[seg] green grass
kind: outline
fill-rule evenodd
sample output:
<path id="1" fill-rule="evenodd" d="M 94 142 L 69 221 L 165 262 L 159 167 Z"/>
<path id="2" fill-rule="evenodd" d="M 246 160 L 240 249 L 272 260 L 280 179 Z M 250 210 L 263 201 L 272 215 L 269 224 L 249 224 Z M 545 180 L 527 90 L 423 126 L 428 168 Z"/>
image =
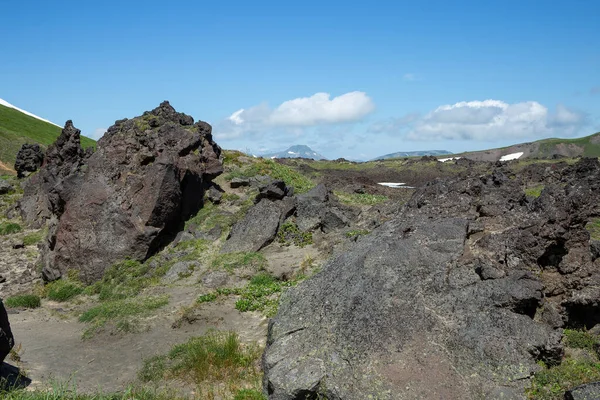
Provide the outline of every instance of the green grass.
<path id="1" fill-rule="evenodd" d="M 241 389 L 236 392 L 234 397 L 233 400 L 267 400 L 267 397 L 264 396 L 261 391 L 254 389 Z"/>
<path id="2" fill-rule="evenodd" d="M 585 331 L 577 330 L 565 329 L 563 339 L 564 344 L 569 347 L 589 350 L 593 352 L 597 352 L 600 347 L 600 339 L 596 336 L 589 333 Z"/>
<path id="3" fill-rule="evenodd" d="M 600 363 L 578 361 L 569 359 L 562 362 L 560 365 L 549 368 L 543 366 L 543 370 L 535 374 L 531 382 L 531 386 L 525 391 L 529 399 L 550 400 L 556 400 L 563 399 L 564 392 L 579 385 L 600 380 Z"/>
<path id="4" fill-rule="evenodd" d="M 14 166 L 16 155 L 22 144 L 29 143 L 37 143 L 41 145 L 44 150 L 55 141 L 61 132 L 61 128 L 48 123 L 26 115 L 16 110 L 0 105 L 0 161 L 11 168 Z M 95 141 L 81 135 L 81 143 L 83 148 L 90 147 L 95 147 Z"/>
<path id="5" fill-rule="evenodd" d="M 186 342 L 175 346 L 165 355 L 158 355 L 145 360 L 143 366 L 138 375 L 143 382 L 155 382 L 167 379 L 175 379 L 200 385 L 214 384 L 218 382 L 239 382 L 255 379 L 260 375 L 256 363 L 261 353 L 257 346 L 246 346 L 241 343 L 236 333 L 232 332 L 209 331 L 206 335 L 191 338 Z"/>
<path id="6" fill-rule="evenodd" d="M 141 297 L 129 298 L 104 302 L 87 310 L 79 317 L 79 321 L 92 324 L 89 328 L 84 331 L 84 338 L 89 338 L 99 331 L 108 323 L 112 323 L 118 332 L 126 333 L 139 331 L 140 327 L 140 318 L 147 316 L 153 311 L 168 304 L 168 296 L 157 296 L 153 297 Z"/>
<path id="7" fill-rule="evenodd" d="M 354 238 L 366 235 L 370 232 L 368 230 L 360 229 L 355 229 L 347 232 L 346 233 L 346 237 L 350 238 Z"/>
<path id="8" fill-rule="evenodd" d="M 3 222 L 1 223 L 0 224 L 0 235 L 7 235 L 17 233 L 22 231 L 22 227 L 19 224 L 11 222 Z"/>
<path id="9" fill-rule="evenodd" d="M 259 273 L 251 278 L 251 281 L 244 288 L 220 288 L 213 292 L 199 296 L 196 302 L 200 304 L 216 300 L 220 296 L 236 295 L 241 297 L 235 302 L 235 308 L 241 312 L 256 311 L 261 311 L 266 317 L 271 317 L 276 314 L 280 295 L 284 289 L 296 285 L 303 277 L 294 280 L 286 281 L 280 281 L 265 273 Z"/>
<path id="10" fill-rule="evenodd" d="M 57 383 L 53 383 L 48 390 L 40 389 L 30 390 L 26 389 L 6 390 L 0 389 L 0 397 L 4 400 L 135 400 L 182 400 L 187 398 L 178 395 L 172 391 L 162 390 L 157 390 L 139 387 L 130 387 L 119 393 L 104 393 L 101 391 L 89 394 L 78 393 L 77 388 L 73 385 Z"/>
<path id="11" fill-rule="evenodd" d="M 230 180 L 236 177 L 252 177 L 262 175 L 268 175 L 275 179 L 283 180 L 286 184 L 288 186 L 294 187 L 295 193 L 303 193 L 307 192 L 315 186 L 314 182 L 293 168 L 283 164 L 278 163 L 272 160 L 258 159 L 253 159 L 253 163 L 242 169 L 230 172 L 225 178 Z"/>
<path id="12" fill-rule="evenodd" d="M 41 300 L 39 296 L 31 294 L 25 294 L 21 295 L 11 296 L 5 299 L 4 298 L 4 302 L 7 307 L 14 308 L 26 308 L 30 309 L 37 308 L 41 306 Z"/>
<path id="13" fill-rule="evenodd" d="M 387 201 L 388 197 L 381 195 L 372 194 L 364 193 L 348 193 L 339 191 L 335 191 L 334 193 L 342 203 L 350 205 L 375 205 Z"/>
<path id="14" fill-rule="evenodd" d="M 265 257 L 262 254 L 254 252 L 238 252 L 236 253 L 229 253 L 219 254 L 212 260 L 211 267 L 214 269 L 223 269 L 227 271 L 232 271 L 235 269 L 243 267 L 249 267 L 257 270 L 261 270 L 265 268 L 267 264 Z"/>
<path id="15" fill-rule="evenodd" d="M 304 247 L 313 243 L 312 232 L 305 232 L 300 230 L 296 223 L 289 221 L 280 226 L 277 234 L 277 238 L 278 242 L 286 246 L 293 244 L 299 247 Z"/>
<path id="16" fill-rule="evenodd" d="M 217 226 L 221 226 L 224 229 L 231 227 L 237 219 L 235 215 L 223 212 L 218 206 L 210 202 L 205 202 L 203 206 L 194 217 L 190 218 L 185 225 L 187 229 L 192 224 L 197 225 L 200 230 L 205 232 Z"/>
<path id="17" fill-rule="evenodd" d="M 540 142 L 539 151 L 541 157 L 548 156 L 557 145 L 574 145 L 583 148 L 583 156 L 588 157 L 600 157 L 600 143 L 592 143 L 591 138 L 599 133 L 597 133 L 592 135 L 580 138 L 570 139 L 566 139 L 554 138 L 542 140 Z"/>
<path id="18" fill-rule="evenodd" d="M 596 218 L 589 221 L 586 225 L 586 229 L 590 234 L 591 239 L 596 240 L 600 240 L 600 218 Z"/>
<path id="19" fill-rule="evenodd" d="M 83 286 L 78 282 L 72 281 L 68 279 L 60 279 L 49 283 L 46 287 L 46 292 L 48 299 L 55 301 L 61 302 L 65 302 L 82 293 L 84 290 Z"/>
<path id="20" fill-rule="evenodd" d="M 529 187 L 524 190 L 526 195 L 532 197 L 536 198 L 540 196 L 545 186 L 546 185 L 540 184 L 535 186 Z"/>
<path id="21" fill-rule="evenodd" d="M 108 269 L 101 280 L 86 288 L 86 293 L 91 294 L 98 294 L 101 301 L 123 299 L 135 296 L 148 286 L 158 283 L 160 279 L 168 270 L 168 265 L 153 269 L 150 267 L 149 262 L 144 263 L 134 260 L 125 260 L 115 264 Z"/>
<path id="22" fill-rule="evenodd" d="M 38 230 L 38 231 L 30 233 L 24 236 L 23 241 L 23 245 L 28 246 L 33 245 L 38 243 L 42 240 L 45 235 L 45 230 Z"/>

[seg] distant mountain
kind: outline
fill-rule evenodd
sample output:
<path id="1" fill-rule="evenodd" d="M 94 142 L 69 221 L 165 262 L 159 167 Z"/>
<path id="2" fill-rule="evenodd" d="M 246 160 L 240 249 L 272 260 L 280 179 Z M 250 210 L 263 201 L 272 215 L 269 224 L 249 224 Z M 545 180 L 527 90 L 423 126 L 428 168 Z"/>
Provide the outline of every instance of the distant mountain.
<path id="1" fill-rule="evenodd" d="M 319 160 L 326 160 L 326 158 L 309 147 L 305 145 L 295 145 L 283 151 L 273 153 L 263 154 L 262 157 L 265 158 L 303 158 Z"/>
<path id="2" fill-rule="evenodd" d="M 585 137 L 572 139 L 564 139 L 556 138 L 544 139 L 532 142 L 517 144 L 508 147 L 462 153 L 453 155 L 453 157 L 462 157 L 479 161 L 506 161 L 514 159 L 524 159 L 528 158 L 541 159 L 546 159 L 556 157 L 600 157 L 600 132 Z"/>
<path id="3" fill-rule="evenodd" d="M 400 152 L 392 153 L 380 156 L 371 160 L 371 161 L 388 159 L 397 158 L 411 157 L 420 156 L 434 156 L 447 155 L 452 153 L 445 150 L 426 150 L 424 151 L 420 151 Z"/>
<path id="4" fill-rule="evenodd" d="M 14 106 L 5 100 L 0 99 L 0 174 L 8 173 L 13 174 L 16 155 L 18 151 L 24 143 L 36 143 L 45 149 L 49 145 L 54 142 L 61 132 L 61 127 L 43 118 Z M 95 141 L 91 139 L 81 136 L 82 147 L 95 146 Z"/>

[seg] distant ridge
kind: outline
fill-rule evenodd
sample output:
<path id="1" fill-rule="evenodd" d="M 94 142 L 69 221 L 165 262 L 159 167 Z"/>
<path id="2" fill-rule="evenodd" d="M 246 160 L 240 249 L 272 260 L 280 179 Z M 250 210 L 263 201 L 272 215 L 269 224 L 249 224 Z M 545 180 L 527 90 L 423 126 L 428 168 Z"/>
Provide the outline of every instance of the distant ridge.
<path id="1" fill-rule="evenodd" d="M 554 138 L 544 139 L 532 142 L 523 143 L 501 148 L 461 153 L 453 155 L 453 157 L 462 157 L 473 160 L 480 161 L 501 161 L 515 159 L 546 159 L 560 157 L 566 157 L 570 158 L 581 157 L 600 157 L 600 132 L 580 138 L 568 139 Z"/>
<path id="2" fill-rule="evenodd" d="M 316 152 L 308 146 L 304 145 L 293 145 L 287 149 L 279 152 L 263 154 L 262 157 L 265 158 L 303 158 L 319 160 L 326 160 L 326 158 L 320 154 Z"/>
<path id="3" fill-rule="evenodd" d="M 27 111 L 21 109 L 0 98 L 0 174 L 14 174 L 14 165 L 17 153 L 24 143 L 32 144 L 37 143 L 44 149 L 49 145 L 53 143 L 60 134 L 62 128 L 56 124 Z M 81 136 L 81 143 L 83 148 L 95 146 L 95 141 L 87 137 Z"/>
<path id="4" fill-rule="evenodd" d="M 452 153 L 445 150 L 427 150 L 423 151 L 398 152 L 392 153 L 377 157 L 371 160 L 372 161 L 388 159 L 395 158 L 412 157 L 419 156 L 434 156 L 447 155 Z"/>

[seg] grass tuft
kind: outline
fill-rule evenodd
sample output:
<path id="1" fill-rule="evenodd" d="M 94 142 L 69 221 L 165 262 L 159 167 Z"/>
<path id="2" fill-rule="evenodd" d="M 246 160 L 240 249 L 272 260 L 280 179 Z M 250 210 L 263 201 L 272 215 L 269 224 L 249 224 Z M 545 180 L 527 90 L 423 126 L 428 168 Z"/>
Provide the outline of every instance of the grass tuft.
<path id="1" fill-rule="evenodd" d="M 22 227 L 19 224 L 10 222 L 3 222 L 1 223 L 0 224 L 0 235 L 7 235 L 17 233 L 22 231 Z"/>
<path id="2" fill-rule="evenodd" d="M 586 362 L 569 359 L 562 362 L 560 365 L 548 368 L 543 365 L 544 369 L 536 373 L 532 379 L 531 386 L 525 391 L 529 399 L 550 400 L 556 400 L 563 399 L 564 392 L 579 385 L 600 380 L 600 363 Z"/>
<path id="3" fill-rule="evenodd" d="M 155 356 L 145 360 L 143 366 L 138 375 L 140 379 L 145 382 L 158 381 L 164 379 L 177 379 L 197 384 L 221 382 L 242 381 L 257 376 L 259 372 L 255 362 L 261 354 L 257 346 L 246 346 L 241 343 L 236 333 L 232 332 L 225 332 L 211 331 L 202 336 L 191 338 L 185 343 L 174 346 L 168 354 Z"/>
<path id="4" fill-rule="evenodd" d="M 257 270 L 261 270 L 265 268 L 267 264 L 265 257 L 262 254 L 254 252 L 237 252 L 233 253 L 226 253 L 217 255 L 213 260 L 211 264 L 212 268 L 217 269 L 222 269 L 229 271 L 242 267 L 249 267 Z"/>
<path id="5" fill-rule="evenodd" d="M 50 300 L 61 302 L 65 302 L 82 293 L 84 289 L 80 283 L 72 281 L 68 279 L 61 279 L 50 283 L 46 286 L 46 290 L 47 296 Z"/>
<path id="6" fill-rule="evenodd" d="M 541 185 L 538 185 L 531 187 L 525 189 L 525 194 L 528 196 L 536 198 L 540 196 L 545 186 L 543 184 L 539 184 Z"/>
<path id="7" fill-rule="evenodd" d="M 5 299 L 4 298 L 4 302 L 7 307 L 14 308 L 25 308 L 32 309 L 37 308 L 41 306 L 41 300 L 39 296 L 31 294 L 25 294 L 21 295 L 11 296 Z"/>

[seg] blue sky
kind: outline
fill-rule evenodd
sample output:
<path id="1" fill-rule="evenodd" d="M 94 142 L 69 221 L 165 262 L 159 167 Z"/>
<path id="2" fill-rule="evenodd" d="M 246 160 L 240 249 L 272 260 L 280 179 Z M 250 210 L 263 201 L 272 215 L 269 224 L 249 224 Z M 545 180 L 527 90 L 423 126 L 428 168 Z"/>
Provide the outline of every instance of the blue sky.
<path id="1" fill-rule="evenodd" d="M 163 100 L 169 100 L 176 109 L 211 123 L 218 143 L 224 148 L 248 150 L 253 152 L 281 150 L 293 144 L 307 144 L 329 158 L 369 159 L 389 152 L 434 149 L 458 151 L 488 148 L 547 137 L 585 136 L 600 130 L 600 1 L 373 1 L 366 2 L 316 1 L 290 2 L 256 1 L 185 2 L 125 1 L 85 2 L 81 1 L 5 1 L 0 8 L 0 98 L 61 125 L 69 118 L 88 136 L 96 137 L 118 119 L 136 116 L 157 106 Z"/>

